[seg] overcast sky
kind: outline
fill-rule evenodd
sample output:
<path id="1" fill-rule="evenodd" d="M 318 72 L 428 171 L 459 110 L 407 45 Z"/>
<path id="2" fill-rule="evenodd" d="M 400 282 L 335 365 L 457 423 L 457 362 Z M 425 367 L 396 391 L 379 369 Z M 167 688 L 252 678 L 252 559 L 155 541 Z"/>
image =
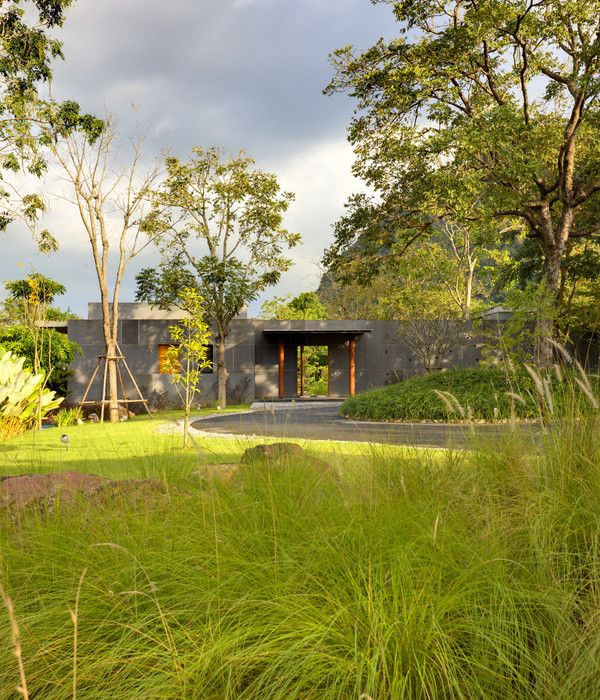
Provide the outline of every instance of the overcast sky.
<path id="1" fill-rule="evenodd" d="M 276 173 L 283 188 L 297 195 L 285 219 L 286 228 L 301 234 L 305 243 L 291 252 L 296 265 L 249 310 L 257 314 L 262 301 L 276 294 L 313 290 L 318 284 L 315 265 L 332 239 L 332 224 L 341 216 L 346 198 L 361 186 L 351 175 L 352 154 L 345 137 L 354 106 L 352 99 L 343 95 L 324 97 L 321 92 L 333 75 L 327 55 L 348 43 L 365 49 L 381 38 L 396 34 L 391 7 L 366 0 L 147 0 L 77 0 L 58 36 L 64 43 L 65 61 L 54 66 L 53 97 L 78 100 L 84 110 L 102 115 L 105 107 L 118 117 L 123 131 L 131 127 L 131 104 L 136 104 L 141 122 L 151 122 L 157 137 L 154 148 L 158 151 L 163 142 L 175 156 L 186 160 L 192 147 L 216 145 L 233 152 L 243 149 L 255 159 L 257 168 Z M 16 226 L 0 239 L 3 253 L 0 260 L 0 279 L 16 279 L 33 269 L 64 283 L 69 293 L 56 301 L 85 318 L 88 301 L 100 301 L 89 245 L 76 212 L 57 201 L 44 223 L 58 238 L 61 251 L 46 257 L 37 252 L 28 233 Z M 135 275 L 140 269 L 159 262 L 155 252 L 134 260 L 126 273 L 120 301 L 134 301 Z"/>

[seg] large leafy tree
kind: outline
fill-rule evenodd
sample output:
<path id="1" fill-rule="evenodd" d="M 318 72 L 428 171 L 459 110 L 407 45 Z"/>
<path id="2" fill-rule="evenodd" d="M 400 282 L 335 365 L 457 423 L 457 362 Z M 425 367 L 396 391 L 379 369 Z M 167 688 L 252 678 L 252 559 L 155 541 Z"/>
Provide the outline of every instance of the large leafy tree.
<path id="1" fill-rule="evenodd" d="M 66 10 L 73 0 L 0 0 L 0 176 L 2 183 L 0 190 L 0 231 L 17 217 L 27 223 L 35 234 L 42 251 L 50 251 L 57 247 L 56 241 L 48 231 L 38 231 L 39 212 L 45 209 L 44 199 L 38 193 L 21 196 L 11 187 L 11 178 L 5 175 L 23 170 L 39 177 L 46 171 L 46 163 L 39 150 L 36 125 L 40 123 L 38 91 L 39 85 L 49 81 L 52 75 L 51 64 L 53 59 L 62 58 L 62 45 L 53 35 L 54 30 L 63 24 Z"/>
<path id="2" fill-rule="evenodd" d="M 70 372 L 68 368 L 77 354 L 82 354 L 80 346 L 68 340 L 67 336 L 51 328 L 40 328 L 34 335 L 29 327 L 21 325 L 13 325 L 0 330 L 0 346 L 12 352 L 17 356 L 25 358 L 25 367 L 36 373 L 43 373 L 45 377 L 44 386 L 62 396 L 67 396 L 67 378 Z"/>
<path id="3" fill-rule="evenodd" d="M 154 212 L 146 223 L 148 232 L 157 242 L 163 258 L 159 269 L 145 268 L 138 276 L 137 300 L 150 302 L 164 308 L 181 304 L 181 293 L 185 288 L 196 287 L 201 294 L 205 317 L 214 327 L 214 335 L 217 347 L 217 380 L 219 405 L 225 408 L 227 375 L 225 349 L 231 321 L 245 305 L 256 299 L 265 288 L 277 283 L 282 272 L 290 268 L 291 260 L 285 256 L 285 250 L 296 245 L 300 239 L 299 235 L 287 231 L 282 225 L 283 216 L 293 198 L 291 193 L 281 191 L 275 175 L 253 169 L 254 161 L 243 152 L 229 156 L 216 147 L 206 148 L 195 147 L 189 162 L 182 162 L 175 157 L 167 158 L 167 177 L 162 187 L 154 193 Z"/>
<path id="4" fill-rule="evenodd" d="M 364 251 L 375 252 L 391 238 L 407 247 L 438 219 L 450 217 L 458 224 L 473 222 L 495 234 L 508 221 L 539 242 L 542 253 L 542 279 L 552 295 L 559 295 L 561 264 L 570 240 L 596 235 L 600 229 L 600 104 L 600 2 L 576 0 L 457 0 L 453 2 L 426 0 L 419 2 L 390 2 L 399 25 L 399 37 L 387 42 L 382 40 L 362 54 L 349 47 L 337 51 L 333 58 L 336 74 L 327 91 L 347 91 L 359 101 L 349 134 L 357 155 L 355 170 L 377 193 L 376 201 L 354 202 L 354 209 L 365 215 L 363 225 L 352 230 L 340 229 L 330 255 L 334 258 L 361 240 Z M 551 362 L 551 321 L 545 321 L 540 359 L 543 365 Z"/>

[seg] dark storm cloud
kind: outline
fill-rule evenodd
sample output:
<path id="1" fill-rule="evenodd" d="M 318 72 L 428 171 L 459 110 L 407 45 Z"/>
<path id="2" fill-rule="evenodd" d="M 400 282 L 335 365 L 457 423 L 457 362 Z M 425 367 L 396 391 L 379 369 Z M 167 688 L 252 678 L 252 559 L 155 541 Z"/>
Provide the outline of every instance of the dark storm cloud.
<path id="1" fill-rule="evenodd" d="M 105 99 L 109 110 L 119 113 L 132 101 L 139 105 L 144 118 L 170 129 L 173 142 L 187 149 L 198 143 L 217 143 L 236 148 L 241 145 L 254 152 L 282 148 L 294 150 L 315 139 L 343 135 L 353 103 L 345 97 L 327 98 L 321 94 L 332 74 L 327 57 L 338 46 L 353 42 L 366 47 L 384 33 L 393 30 L 390 7 L 374 6 L 366 0 L 257 0 L 243 3 L 230 0 L 180 0 L 176 2 L 128 0 L 79 0 L 61 33 L 67 61 L 56 70 L 55 92 L 59 98 L 72 96 L 88 109 L 101 110 Z"/>
<path id="2" fill-rule="evenodd" d="M 122 131 L 132 127 L 131 103 L 137 105 L 140 122 L 151 122 L 156 133 L 155 152 L 164 144 L 178 157 L 186 158 L 193 146 L 219 145 L 233 152 L 242 148 L 255 159 L 258 167 L 277 173 L 283 188 L 296 193 L 296 201 L 286 217 L 286 227 L 303 235 L 304 245 L 294 250 L 295 267 L 266 296 L 315 287 L 314 264 L 331 238 L 331 226 L 342 213 L 344 200 L 360 185 L 350 177 L 351 154 L 344 138 L 354 104 L 347 96 L 324 97 L 321 92 L 333 75 L 327 55 L 348 43 L 366 49 L 380 37 L 396 33 L 390 6 L 385 4 L 374 5 L 366 0 L 149 0 L 78 0 L 57 35 L 64 43 L 65 62 L 56 65 L 53 92 L 55 99 L 76 99 L 84 110 L 102 114 L 105 107 L 119 118 Z M 61 252 L 47 258 L 36 252 L 28 232 L 16 228 L 0 242 L 6 254 L 0 261 L 0 279 L 19 277 L 18 262 L 64 282 L 70 294 L 61 302 L 85 316 L 87 301 L 97 301 L 98 295 L 88 243 L 75 211 L 58 201 L 45 224 L 58 236 Z M 149 254 L 129 268 L 122 290 L 121 300 L 133 300 L 135 272 L 157 261 Z"/>

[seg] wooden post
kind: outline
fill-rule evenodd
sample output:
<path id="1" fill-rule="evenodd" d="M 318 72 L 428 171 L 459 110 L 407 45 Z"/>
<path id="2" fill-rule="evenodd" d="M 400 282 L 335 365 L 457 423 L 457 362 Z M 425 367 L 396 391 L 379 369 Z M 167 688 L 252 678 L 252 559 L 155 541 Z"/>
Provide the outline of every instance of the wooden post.
<path id="1" fill-rule="evenodd" d="M 349 340 L 349 392 L 350 396 L 355 396 L 355 340 L 353 336 Z"/>
<path id="2" fill-rule="evenodd" d="M 301 347 L 301 388 L 300 395 L 304 397 L 305 389 L 305 347 L 303 344 Z"/>
<path id="3" fill-rule="evenodd" d="M 284 370 L 285 353 L 284 350 L 284 339 L 280 336 L 278 339 L 278 346 L 279 378 L 279 398 L 283 399 L 285 395 L 284 377 L 285 379 Z"/>

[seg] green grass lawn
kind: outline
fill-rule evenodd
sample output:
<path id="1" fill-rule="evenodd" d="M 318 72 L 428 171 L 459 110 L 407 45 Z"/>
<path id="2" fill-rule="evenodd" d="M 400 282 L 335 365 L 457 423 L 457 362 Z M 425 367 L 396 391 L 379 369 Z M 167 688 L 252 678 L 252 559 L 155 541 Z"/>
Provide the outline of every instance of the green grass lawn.
<path id="1" fill-rule="evenodd" d="M 144 500 L 117 499 L 101 504 L 82 501 L 70 509 L 41 507 L 22 513 L 0 511 L 0 581 L 14 608 L 12 620 L 7 607 L 0 618 L 0 698 L 22 698 L 13 632 L 19 630 L 25 683 L 30 698 L 109 700 L 126 698 L 203 699 L 413 699 L 450 698 L 587 700 L 600 696 L 598 603 L 600 599 L 600 448 L 597 419 L 586 418 L 547 433 L 533 449 L 514 434 L 499 444 L 463 452 L 414 450 L 341 443 L 303 443 L 308 453 L 336 465 L 339 479 L 325 476 L 308 461 L 291 460 L 272 470 L 253 465 L 236 471 L 228 480 L 195 477 L 197 465 L 235 463 L 252 441 L 200 438 L 196 449 L 182 450 L 182 437 L 154 433 L 157 421 L 140 416 L 127 422 L 31 432 L 1 445 L 3 474 L 74 469 L 111 477 L 156 477 L 168 486 L 167 492 Z M 68 453 L 58 439 L 63 431 L 71 436 Z"/>
<path id="2" fill-rule="evenodd" d="M 0 445 L 1 474 L 44 473 L 73 470 L 110 478 L 162 478 L 187 475 L 200 466 L 224 463 L 237 463 L 245 450 L 259 442 L 275 442 L 275 438 L 263 438 L 252 440 L 242 437 L 238 439 L 195 436 L 193 446 L 184 451 L 182 435 L 158 431 L 158 426 L 184 417 L 182 410 L 155 414 L 154 419 L 142 414 L 120 424 L 92 423 L 64 428 L 47 428 L 40 432 L 30 431 Z M 433 461 L 441 458 L 438 451 L 379 445 L 375 446 L 359 443 L 294 440 L 313 456 L 331 461 L 347 470 L 357 468 L 373 455 L 428 455 Z M 213 414 L 215 410 L 203 409 L 193 413 L 191 419 Z M 69 451 L 59 439 L 62 434 L 69 435 Z M 230 412 L 248 409 L 248 405 L 231 407 Z"/>

